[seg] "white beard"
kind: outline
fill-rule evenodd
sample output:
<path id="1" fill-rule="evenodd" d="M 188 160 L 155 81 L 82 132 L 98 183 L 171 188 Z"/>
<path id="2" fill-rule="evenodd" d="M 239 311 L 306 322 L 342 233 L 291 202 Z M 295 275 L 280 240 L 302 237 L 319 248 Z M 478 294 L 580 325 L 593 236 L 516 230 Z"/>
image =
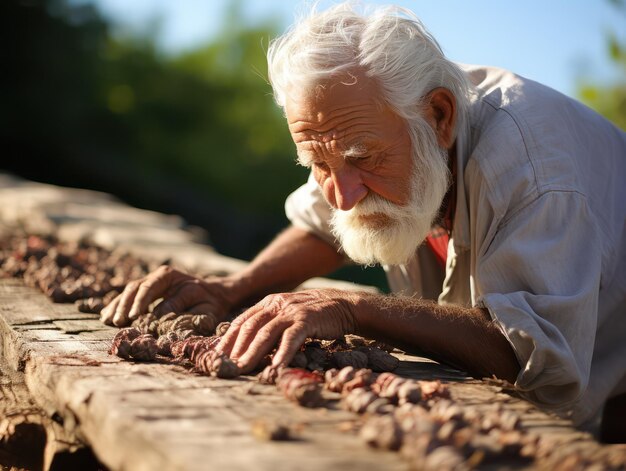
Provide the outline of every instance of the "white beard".
<path id="1" fill-rule="evenodd" d="M 365 265 L 373 265 L 377 263 L 384 265 L 400 265 L 408 262 L 428 234 L 438 213 L 449 184 L 449 173 L 447 163 L 447 152 L 434 146 L 428 159 L 421 159 L 429 163 L 428 168 L 416 162 L 419 168 L 411 174 L 410 199 L 406 205 L 400 206 L 372 193 L 367 196 L 349 211 L 334 210 L 331 222 L 332 232 L 339 240 L 345 253 L 355 262 Z"/>

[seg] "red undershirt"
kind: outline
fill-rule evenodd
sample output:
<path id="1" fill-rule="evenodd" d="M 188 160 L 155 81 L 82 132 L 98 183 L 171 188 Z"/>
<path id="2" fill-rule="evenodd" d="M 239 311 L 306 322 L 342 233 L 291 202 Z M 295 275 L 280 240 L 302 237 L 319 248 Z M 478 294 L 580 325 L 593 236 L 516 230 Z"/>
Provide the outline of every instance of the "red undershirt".
<path id="1" fill-rule="evenodd" d="M 452 230 L 454 212 L 456 204 L 456 169 L 455 160 L 453 156 L 452 160 L 451 171 L 453 183 L 444 198 L 443 209 L 443 215 L 440 222 L 434 225 L 425 241 L 428 246 L 434 254 L 441 267 L 445 269 L 447 257 L 447 252 L 449 239 L 449 235 Z"/>

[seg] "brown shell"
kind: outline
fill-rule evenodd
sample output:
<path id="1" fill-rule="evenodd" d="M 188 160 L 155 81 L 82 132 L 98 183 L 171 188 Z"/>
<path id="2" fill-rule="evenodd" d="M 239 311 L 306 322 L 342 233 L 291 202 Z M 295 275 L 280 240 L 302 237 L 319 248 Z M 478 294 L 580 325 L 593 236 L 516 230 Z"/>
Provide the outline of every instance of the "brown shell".
<path id="1" fill-rule="evenodd" d="M 130 354 L 133 359 L 140 361 L 151 361 L 155 359 L 158 348 L 157 343 L 155 338 L 148 334 L 143 334 L 132 340 L 130 347 Z"/>
<path id="2" fill-rule="evenodd" d="M 307 359 L 305 353 L 302 351 L 297 351 L 296 353 L 289 364 L 290 367 L 297 368 L 306 368 L 307 364 Z"/>
<path id="3" fill-rule="evenodd" d="M 215 330 L 216 335 L 221 336 L 222 336 L 227 332 L 230 327 L 231 323 L 229 322 L 222 322 L 217 325 L 217 326 Z"/>
<path id="4" fill-rule="evenodd" d="M 194 330 L 194 325 L 193 321 L 194 315 L 192 314 L 183 314 L 175 319 L 170 327 L 170 330 Z"/>
<path id="5" fill-rule="evenodd" d="M 199 335 L 209 336 L 214 334 L 217 323 L 216 316 L 210 313 L 205 314 L 199 314 L 193 315 L 192 320 L 193 329 L 196 334 Z"/>
<path id="6" fill-rule="evenodd" d="M 387 352 L 377 347 L 369 347 L 363 351 L 367 355 L 368 363 L 367 367 L 376 372 L 388 372 L 393 371 L 399 366 L 399 359 Z"/>
<path id="7" fill-rule="evenodd" d="M 358 351 L 342 351 L 338 352 L 335 352 L 331 355 L 334 362 L 338 368 L 343 368 L 347 366 L 351 366 L 355 368 L 355 369 L 366 368 L 368 364 L 368 357 L 365 353 Z"/>

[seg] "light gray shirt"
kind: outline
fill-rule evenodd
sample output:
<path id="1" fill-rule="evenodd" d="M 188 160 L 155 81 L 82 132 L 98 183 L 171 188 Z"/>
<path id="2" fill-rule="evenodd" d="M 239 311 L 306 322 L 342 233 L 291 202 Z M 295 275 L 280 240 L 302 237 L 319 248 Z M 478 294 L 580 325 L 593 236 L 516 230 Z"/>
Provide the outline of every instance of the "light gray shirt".
<path id="1" fill-rule="evenodd" d="M 385 267 L 392 291 L 466 306 L 486 308 L 512 346 L 522 367 L 514 385 L 530 400 L 561 413 L 569 413 L 577 424 L 597 415 L 607 397 L 626 392 L 626 134 L 583 105 L 551 89 L 501 69 L 463 65 L 477 91 L 470 109 L 470 130 L 457 138 L 457 200 L 445 274 L 424 244 L 407 265 Z M 330 209 L 312 178 L 287 198 L 286 213 L 293 224 L 314 233 L 339 249 L 328 227 Z"/>

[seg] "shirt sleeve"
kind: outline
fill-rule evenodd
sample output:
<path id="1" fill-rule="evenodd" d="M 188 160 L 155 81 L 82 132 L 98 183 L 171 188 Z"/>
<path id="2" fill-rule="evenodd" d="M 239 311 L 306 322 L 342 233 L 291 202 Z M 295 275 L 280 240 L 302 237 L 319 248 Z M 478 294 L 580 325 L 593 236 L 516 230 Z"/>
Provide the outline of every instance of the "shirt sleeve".
<path id="1" fill-rule="evenodd" d="M 332 234 L 330 226 L 330 221 L 332 212 L 330 206 L 324 198 L 318 185 L 311 174 L 306 183 L 289 195 L 285 203 L 285 212 L 287 217 L 293 225 L 314 234 L 335 248 L 340 252 L 340 246 L 336 239 Z"/>
<path id="2" fill-rule="evenodd" d="M 503 223 L 478 259 L 476 272 L 477 304 L 487 309 L 515 350 L 521 369 L 515 384 L 531 400 L 548 407 L 566 410 L 584 393 L 588 383 L 596 331 L 601 265 L 601 247 L 598 230 L 583 194 L 570 191 L 547 191 Z"/>

